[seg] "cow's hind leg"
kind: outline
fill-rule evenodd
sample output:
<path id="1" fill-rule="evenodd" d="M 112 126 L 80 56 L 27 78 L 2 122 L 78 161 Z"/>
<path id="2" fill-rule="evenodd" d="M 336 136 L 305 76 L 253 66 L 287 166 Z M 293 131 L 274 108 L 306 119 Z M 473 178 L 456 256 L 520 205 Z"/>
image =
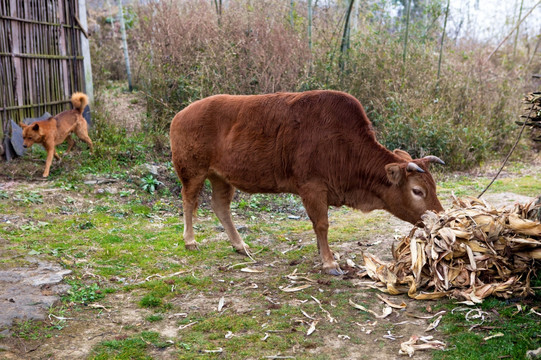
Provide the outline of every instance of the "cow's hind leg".
<path id="1" fill-rule="evenodd" d="M 186 179 L 182 181 L 183 185 L 181 192 L 183 201 L 183 210 L 184 230 L 183 235 L 186 249 L 195 250 L 198 248 L 195 238 L 193 227 L 193 218 L 198 205 L 198 198 L 206 176 L 201 176 L 196 178 Z"/>
<path id="2" fill-rule="evenodd" d="M 344 274 L 335 260 L 332 252 L 328 244 L 328 229 L 329 225 L 328 218 L 328 213 L 327 194 L 324 189 L 314 185 L 309 185 L 304 187 L 299 193 L 303 202 L 305 208 L 309 217 L 312 221 L 314 230 L 316 234 L 318 248 L 323 264 L 323 271 L 336 276 L 342 275 Z"/>
<path id="3" fill-rule="evenodd" d="M 230 206 L 234 193 L 234 187 L 221 178 L 215 175 L 209 176 L 212 187 L 212 200 L 211 202 L 213 210 L 223 226 L 234 248 L 240 253 L 247 255 L 249 246 L 243 241 L 235 227 L 231 217 Z"/>

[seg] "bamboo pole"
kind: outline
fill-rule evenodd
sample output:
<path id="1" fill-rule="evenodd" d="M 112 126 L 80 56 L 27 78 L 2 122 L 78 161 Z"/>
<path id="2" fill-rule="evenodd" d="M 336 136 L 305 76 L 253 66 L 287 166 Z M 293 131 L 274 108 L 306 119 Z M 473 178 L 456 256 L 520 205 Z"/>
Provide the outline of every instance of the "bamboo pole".
<path id="1" fill-rule="evenodd" d="M 496 47 L 489 55 L 485 61 L 487 63 L 490 59 L 496 52 L 509 38 L 514 32 L 517 27 L 528 17 L 539 4 L 541 4 L 541 1 L 538 1 L 523 18 L 518 21 L 517 23 L 509 33 Z"/>
<path id="2" fill-rule="evenodd" d="M 517 25 L 515 37 L 514 41 L 513 58 L 517 57 L 516 56 L 516 52 L 518 39 L 520 26 L 519 25 L 521 24 Z M 519 13 L 518 18 L 519 20 L 521 17 L 523 8 L 523 4 L 524 0 L 521 0 Z"/>
<path id="3" fill-rule="evenodd" d="M 312 4 L 312 0 L 308 0 L 307 4 L 308 6 L 308 35 L 309 49 L 311 52 L 312 48 Z"/>
<path id="4" fill-rule="evenodd" d="M 403 54 L 403 66 L 405 70 L 406 59 L 407 53 L 407 47 L 409 32 L 409 24 L 411 5 L 411 0 L 408 0 L 407 4 L 406 15 L 406 26 L 404 39 Z"/>
<path id="5" fill-rule="evenodd" d="M 73 56 L 65 55 L 55 55 L 39 54 L 17 53 L 0 53 L 0 56 L 7 57 L 24 58 L 45 59 L 64 60 L 68 60 L 73 58 Z M 77 61 L 78 60 L 83 60 L 83 56 L 76 56 Z"/>
<path id="6" fill-rule="evenodd" d="M 0 100 L 0 116 L 2 120 L 2 129 L 9 125 L 4 120 L 11 118 L 20 123 L 25 117 L 41 115 L 43 110 L 55 113 L 62 111 L 69 102 L 70 85 L 80 89 L 83 84 L 81 47 L 79 40 L 81 26 L 75 21 L 64 20 L 66 14 L 77 15 L 76 0 L 55 0 L 52 7 L 49 0 L 0 0 L 0 81 L 2 82 Z M 71 73 L 65 68 L 68 60 L 72 60 Z M 74 81 L 68 80 L 71 74 Z"/>
<path id="7" fill-rule="evenodd" d="M 8 110 L 26 109 L 34 107 L 45 106 L 59 105 L 66 104 L 71 102 L 71 100 L 67 99 L 69 100 L 63 100 L 53 101 L 45 103 L 31 104 L 26 104 L 22 106 L 11 106 L 0 108 L 0 111 Z"/>
<path id="8" fill-rule="evenodd" d="M 359 27 L 359 10 L 360 0 L 356 1 L 355 0 L 354 10 L 353 8 L 352 26 L 351 26 L 356 34 L 357 31 L 358 33 Z"/>
<path id="9" fill-rule="evenodd" d="M 349 36 L 350 18 L 353 6 L 355 0 L 350 0 L 346 13 L 344 28 L 341 43 L 340 49 L 339 68 L 342 73 L 345 67 L 345 62 L 344 57 L 346 53 L 349 48 Z"/>
<path id="10" fill-rule="evenodd" d="M 440 49 L 438 62 L 437 81 L 439 83 L 441 67 L 442 58 L 443 48 L 444 41 L 448 16 L 450 4 L 450 0 L 448 0 L 446 8 L 444 22 L 442 34 L 440 44 Z"/>
<path id="11" fill-rule="evenodd" d="M 65 57 L 63 58 L 61 72 L 62 74 L 60 78 L 63 79 L 63 97 L 68 99 L 69 95 L 69 77 L 68 64 L 67 49 L 68 43 L 66 37 L 67 32 L 65 27 L 61 27 L 59 37 L 59 49 L 60 55 Z M 64 8 L 64 0 L 59 0 L 58 5 L 58 9 L 59 21 L 62 23 L 66 23 Z M 60 96 L 56 99 L 61 98 Z"/>
<path id="12" fill-rule="evenodd" d="M 77 37 L 76 31 L 74 27 L 74 23 L 75 23 L 74 19 L 76 16 L 76 10 L 74 0 L 69 1 L 70 6 L 69 9 L 71 30 L 70 32 L 71 48 L 71 52 L 70 56 L 72 65 L 72 69 L 71 74 L 73 78 L 71 85 L 71 94 L 82 89 L 79 83 L 78 70 L 78 62 L 76 58 L 78 51 L 78 43 L 76 39 Z"/>
<path id="13" fill-rule="evenodd" d="M 541 34 L 538 35 L 538 41 L 537 39 L 536 45 L 532 54 L 527 64 L 529 66 L 533 60 L 539 48 L 541 41 Z"/>
<path id="14" fill-rule="evenodd" d="M 290 12 L 289 10 L 290 18 L 290 24 L 293 28 L 294 24 L 294 18 L 293 14 L 294 6 L 294 0 L 290 0 Z"/>
<path id="15" fill-rule="evenodd" d="M 132 82 L 131 73 L 130 62 L 127 44 L 125 25 L 124 19 L 123 15 L 122 0 L 118 0 L 119 8 L 119 17 L 122 40 L 122 42 L 124 51 L 124 55 L 128 80 L 129 91 L 131 92 L 132 90 Z"/>

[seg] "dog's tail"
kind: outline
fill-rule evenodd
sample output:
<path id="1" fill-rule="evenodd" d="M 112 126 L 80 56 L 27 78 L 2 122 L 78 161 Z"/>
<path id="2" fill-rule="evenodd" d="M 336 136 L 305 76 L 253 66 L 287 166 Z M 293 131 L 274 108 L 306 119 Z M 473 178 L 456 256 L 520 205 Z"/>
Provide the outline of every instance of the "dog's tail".
<path id="1" fill-rule="evenodd" d="M 87 95 L 81 92 L 77 92 L 73 94 L 71 98 L 71 102 L 74 108 L 76 109 L 82 114 L 84 110 L 88 103 L 88 99 Z"/>

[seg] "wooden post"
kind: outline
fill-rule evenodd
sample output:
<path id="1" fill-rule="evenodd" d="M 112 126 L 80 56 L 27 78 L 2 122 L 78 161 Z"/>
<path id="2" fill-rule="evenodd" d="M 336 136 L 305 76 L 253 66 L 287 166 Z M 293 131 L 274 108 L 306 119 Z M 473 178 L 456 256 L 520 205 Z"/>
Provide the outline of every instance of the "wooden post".
<path id="1" fill-rule="evenodd" d="M 64 16 L 64 0 L 59 0 L 58 5 L 58 21 L 60 25 L 59 34 L 59 48 L 61 56 L 66 56 L 67 52 L 66 31 L 63 25 L 67 22 Z M 61 75 L 63 82 L 63 95 L 66 99 L 70 97 L 70 93 L 68 64 L 69 60 L 66 58 L 62 60 L 62 68 Z M 57 98 L 56 100 L 61 100 L 61 98 Z"/>
<path id="2" fill-rule="evenodd" d="M 83 59 L 83 66 L 85 89 L 85 93 L 87 94 L 90 103 L 93 103 L 93 87 L 92 74 L 90 52 L 89 39 L 85 36 L 84 32 L 88 32 L 87 30 L 88 26 L 87 21 L 86 0 L 79 0 L 79 19 L 81 26 L 83 30 L 80 35 L 81 39 L 81 43 Z"/>

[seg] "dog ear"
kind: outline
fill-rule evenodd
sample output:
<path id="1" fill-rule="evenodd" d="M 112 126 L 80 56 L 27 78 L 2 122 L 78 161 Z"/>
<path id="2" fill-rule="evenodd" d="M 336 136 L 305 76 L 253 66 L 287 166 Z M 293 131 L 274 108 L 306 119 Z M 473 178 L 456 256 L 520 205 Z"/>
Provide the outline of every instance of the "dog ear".
<path id="1" fill-rule="evenodd" d="M 32 128 L 32 130 L 37 131 L 39 131 L 39 124 L 35 123 Z"/>

